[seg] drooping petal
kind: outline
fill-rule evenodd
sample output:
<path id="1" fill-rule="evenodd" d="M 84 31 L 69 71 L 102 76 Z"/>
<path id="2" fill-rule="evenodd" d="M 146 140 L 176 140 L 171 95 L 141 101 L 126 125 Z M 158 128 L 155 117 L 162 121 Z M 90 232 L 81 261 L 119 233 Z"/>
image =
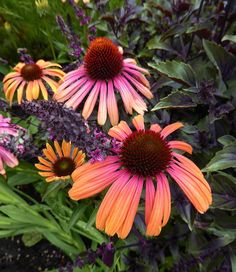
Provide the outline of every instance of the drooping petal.
<path id="1" fill-rule="evenodd" d="M 169 218 L 170 214 L 170 195 L 168 182 L 164 174 L 160 173 L 157 177 L 157 187 L 153 207 L 147 227 L 146 235 L 151 236 L 156 236 L 160 234 L 162 226 L 164 226 L 167 222 Z"/>
<path id="2" fill-rule="evenodd" d="M 108 86 L 107 103 L 107 107 L 108 113 L 110 120 L 110 121 L 112 125 L 113 126 L 117 125 L 119 120 L 119 116 L 117 104 L 115 96 L 113 84 L 112 80 L 109 80 L 108 82 Z"/>
<path id="3" fill-rule="evenodd" d="M 97 81 L 94 86 L 85 102 L 83 110 L 82 115 L 85 119 L 88 119 L 92 112 L 94 108 L 95 104 L 97 100 L 101 85 L 101 82 L 99 81 Z"/>
<path id="4" fill-rule="evenodd" d="M 114 83 L 115 87 L 120 93 L 125 109 L 129 114 L 132 114 L 132 106 L 134 102 L 133 99 L 133 97 L 127 89 L 126 87 L 120 79 L 120 76 L 116 76 L 114 79 Z"/>
<path id="5" fill-rule="evenodd" d="M 105 232 L 109 235 L 113 235 L 118 232 L 121 227 L 122 227 L 128 213 L 131 206 L 132 201 L 135 196 L 138 184 L 138 181 L 136 176 L 134 176 L 128 181 L 120 192 L 119 196 L 118 196 L 116 201 L 113 206 L 106 221 Z"/>
<path id="6" fill-rule="evenodd" d="M 73 107 L 73 109 L 76 109 L 82 101 L 84 98 L 86 96 L 93 86 L 95 82 L 93 81 L 95 80 L 90 80 L 86 82 L 81 89 L 76 92 L 65 104 L 68 107 Z"/>
<path id="7" fill-rule="evenodd" d="M 209 190 L 208 185 L 204 178 L 203 178 L 200 183 L 199 180 L 190 175 L 187 171 L 175 165 L 174 164 L 171 168 L 167 169 L 167 171 L 178 184 L 190 201 L 200 213 L 204 213 L 209 207 L 212 201 L 211 191 Z"/>
<path id="8" fill-rule="evenodd" d="M 39 95 L 39 87 L 38 80 L 34 80 L 33 82 L 33 86 L 32 93 L 33 99 L 37 99 Z"/>
<path id="9" fill-rule="evenodd" d="M 143 178 L 136 177 L 136 191 L 133 197 L 132 201 L 128 210 L 123 224 L 117 233 L 119 238 L 124 239 L 127 237 L 132 227 L 134 220 L 136 214 L 138 209 L 138 205 L 140 200 L 141 195 L 143 186 Z"/>
<path id="10" fill-rule="evenodd" d="M 123 74 L 126 78 L 127 79 L 140 91 L 143 95 L 149 99 L 153 98 L 153 95 L 149 88 L 148 88 L 144 85 L 136 80 L 136 79 L 131 76 L 126 72 L 124 70 Z"/>
<path id="11" fill-rule="evenodd" d="M 109 189 L 104 198 L 99 208 L 96 218 L 96 227 L 100 230 L 104 230 L 107 218 L 109 216 L 110 212 L 120 193 L 120 192 L 128 181 L 130 177 L 130 174 L 125 170 L 121 170 L 120 169 L 118 178 L 117 178 Z"/>
<path id="12" fill-rule="evenodd" d="M 153 180 L 149 177 L 147 177 L 146 182 L 145 202 L 145 219 L 146 225 L 148 224 L 152 210 L 155 196 L 155 188 L 153 182 Z"/>
<path id="13" fill-rule="evenodd" d="M 107 87 L 106 82 L 102 82 L 101 84 L 100 91 L 100 96 L 98 112 L 98 124 L 103 125 L 105 124 L 107 117 Z"/>
<path id="14" fill-rule="evenodd" d="M 42 78 L 45 82 L 46 80 L 46 82 L 50 87 L 54 93 L 56 93 L 59 85 L 58 84 L 57 82 L 53 80 L 46 76 L 43 76 Z"/>
<path id="15" fill-rule="evenodd" d="M 23 95 L 24 88 L 26 83 L 27 82 L 23 81 L 22 82 L 17 91 L 17 98 L 18 104 L 21 104 Z"/>
<path id="16" fill-rule="evenodd" d="M 44 99 L 44 100 L 48 100 L 48 92 L 42 81 L 43 80 L 38 80 L 39 87 L 41 91 L 42 95 Z"/>

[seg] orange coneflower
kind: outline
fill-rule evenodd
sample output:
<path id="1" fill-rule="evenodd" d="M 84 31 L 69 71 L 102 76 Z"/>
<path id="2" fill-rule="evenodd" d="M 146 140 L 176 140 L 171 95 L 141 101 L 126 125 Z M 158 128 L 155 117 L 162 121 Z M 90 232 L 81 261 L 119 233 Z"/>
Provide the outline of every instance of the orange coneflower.
<path id="1" fill-rule="evenodd" d="M 175 180 L 191 202 L 200 213 L 204 213 L 209 207 L 212 201 L 211 190 L 208 184 L 200 170 L 194 163 L 184 156 L 175 151 L 179 150 L 192 154 L 192 147 L 188 144 L 181 141 L 167 141 L 167 137 L 173 132 L 183 126 L 180 122 L 171 124 L 162 129 L 158 124 L 153 124 L 149 129 L 145 129 L 143 115 L 138 115 L 132 121 L 137 131 L 132 131 L 126 122 L 122 121 L 120 123 L 109 130 L 109 135 L 120 141 L 121 145 L 115 156 L 108 156 L 103 162 L 87 163 L 73 173 L 72 178 L 74 182 L 72 189 L 69 190 L 69 195 L 72 199 L 77 200 L 86 198 L 98 193 L 107 187 L 112 184 L 100 206 L 96 219 L 96 225 L 98 229 L 103 230 L 109 235 L 117 234 L 121 238 L 126 238 L 130 231 L 136 214 L 144 183 L 146 187 L 145 197 L 146 201 L 145 206 L 145 219 L 147 227 L 146 234 L 150 236 L 154 236 L 159 235 L 162 227 L 167 224 L 170 215 L 171 207 L 171 200 L 169 184 L 166 175 L 168 174 Z"/>
<path id="2" fill-rule="evenodd" d="M 47 143 L 45 149 L 42 149 L 46 159 L 42 157 L 38 157 L 39 163 L 34 166 L 43 172 L 39 172 L 40 175 L 46 178 L 46 181 L 49 182 L 56 180 L 64 180 L 69 179 L 74 170 L 84 163 L 85 154 L 76 147 L 72 146 L 70 142 L 63 141 L 61 147 L 58 142 L 54 140 L 54 144 L 55 152 L 51 145 Z"/>
<path id="3" fill-rule="evenodd" d="M 41 91 L 43 97 L 46 101 L 48 98 L 48 86 L 54 93 L 57 91 L 58 85 L 57 81 L 49 77 L 57 77 L 60 79 L 64 76 L 64 72 L 60 68 L 62 67 L 58 64 L 42 60 L 39 60 L 35 63 L 26 63 L 20 62 L 13 68 L 14 72 L 11 72 L 4 77 L 3 82 L 3 89 L 5 93 L 6 99 L 12 103 L 13 98 L 16 91 L 17 91 L 17 96 L 18 104 L 21 104 L 24 94 L 25 93 L 26 100 L 31 101 L 34 99 L 38 99 Z"/>

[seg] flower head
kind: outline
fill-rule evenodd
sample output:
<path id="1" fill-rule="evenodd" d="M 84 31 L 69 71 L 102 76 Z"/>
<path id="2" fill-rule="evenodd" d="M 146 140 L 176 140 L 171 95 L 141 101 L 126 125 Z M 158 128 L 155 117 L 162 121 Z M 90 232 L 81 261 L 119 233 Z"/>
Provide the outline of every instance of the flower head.
<path id="1" fill-rule="evenodd" d="M 119 120 L 118 106 L 116 101 L 115 92 L 120 93 L 124 106 L 126 112 L 132 115 L 133 109 L 140 114 L 144 114 L 147 109 L 146 104 L 143 99 L 137 91 L 138 91 L 147 98 L 151 99 L 153 96 L 150 90 L 149 83 L 143 74 L 149 74 L 147 70 L 142 68 L 137 65 L 134 59 L 123 59 L 122 50 L 109 39 L 104 37 L 100 37 L 95 39 L 91 42 L 84 59 L 84 64 L 82 65 L 76 70 L 69 72 L 64 78 L 64 83 L 59 87 L 58 92 L 54 97 L 58 102 L 64 102 L 67 107 L 77 108 L 88 95 L 83 108 L 82 114 L 85 119 L 89 118 L 99 97 L 98 115 L 97 117 L 99 125 L 103 125 L 106 121 L 108 113 L 112 125 L 116 125 Z"/>
<path id="2" fill-rule="evenodd" d="M 63 141 L 61 147 L 57 141 L 54 141 L 54 150 L 51 145 L 47 143 L 45 149 L 43 149 L 43 152 L 46 158 L 46 159 L 42 157 L 38 157 L 40 163 L 35 165 L 36 168 L 43 172 L 39 172 L 40 175 L 46 178 L 46 181 L 49 182 L 56 180 L 64 180 L 69 179 L 74 170 L 84 163 L 85 154 L 76 147 L 72 146 L 70 142 Z"/>
<path id="3" fill-rule="evenodd" d="M 14 72 L 11 72 L 4 77 L 3 82 L 4 83 L 3 88 L 7 100 L 9 100 L 11 104 L 16 90 L 17 92 L 17 96 L 18 104 L 21 104 L 24 93 L 25 93 L 26 100 L 31 101 L 34 99 L 38 99 L 41 91 L 43 97 L 46 101 L 48 98 L 48 86 L 54 92 L 56 92 L 58 87 L 58 82 L 49 77 L 57 77 L 60 79 L 64 76 L 64 72 L 59 68 L 62 67 L 58 64 L 49 62 L 43 60 L 39 60 L 35 63 L 24 63 L 20 62 L 13 68 Z"/>
<path id="4" fill-rule="evenodd" d="M 169 175 L 175 180 L 191 202 L 200 213 L 204 213 L 208 208 L 212 201 L 211 190 L 208 184 L 200 170 L 194 163 L 184 156 L 175 151 L 178 150 L 192 154 L 192 147 L 187 143 L 180 141 L 167 141 L 167 137 L 173 132 L 183 126 L 180 122 L 171 124 L 162 129 L 158 124 L 153 124 L 149 129 L 145 129 L 143 115 L 138 115 L 132 121 L 137 131 L 132 131 L 125 121 L 121 121 L 120 123 L 109 130 L 109 135 L 117 139 L 121 144 L 115 156 L 108 156 L 103 162 L 87 163 L 73 173 L 72 178 L 74 182 L 73 186 L 69 192 L 70 198 L 77 200 L 87 198 L 100 192 L 110 185 L 111 186 L 102 202 L 97 214 L 96 221 L 96 225 L 98 229 L 103 230 L 109 235 L 117 234 L 121 238 L 125 238 L 131 230 L 138 207 L 144 183 L 146 188 L 145 193 L 145 219 L 147 227 L 146 234 L 150 236 L 154 236 L 159 235 L 162 227 L 167 224 L 170 215 L 171 207 L 171 200 L 169 184 L 166 176 Z"/>

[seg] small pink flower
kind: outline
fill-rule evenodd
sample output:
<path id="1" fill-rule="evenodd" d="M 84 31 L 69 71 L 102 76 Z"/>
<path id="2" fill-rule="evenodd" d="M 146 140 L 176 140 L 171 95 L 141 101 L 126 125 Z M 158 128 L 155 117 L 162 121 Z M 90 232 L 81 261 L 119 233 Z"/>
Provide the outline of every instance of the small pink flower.
<path id="1" fill-rule="evenodd" d="M 59 88 L 54 97 L 58 102 L 65 102 L 66 107 L 73 107 L 75 110 L 85 99 L 82 115 L 87 120 L 93 111 L 97 100 L 99 100 L 97 120 L 98 119 L 98 124 L 103 125 L 106 121 L 108 113 L 111 124 L 114 125 L 118 124 L 119 118 L 119 114 L 116 93 L 119 93 L 122 99 L 126 113 L 132 114 L 133 110 L 143 115 L 146 110 L 147 112 L 147 107 L 140 93 L 150 100 L 153 96 L 150 90 L 150 86 L 148 80 L 143 76 L 149 74 L 147 70 L 139 67 L 134 59 L 127 58 L 123 60 L 122 50 L 110 40 L 104 37 L 100 37 L 92 41 L 86 53 L 83 64 L 76 70 L 69 72 L 64 78 L 64 82 Z"/>

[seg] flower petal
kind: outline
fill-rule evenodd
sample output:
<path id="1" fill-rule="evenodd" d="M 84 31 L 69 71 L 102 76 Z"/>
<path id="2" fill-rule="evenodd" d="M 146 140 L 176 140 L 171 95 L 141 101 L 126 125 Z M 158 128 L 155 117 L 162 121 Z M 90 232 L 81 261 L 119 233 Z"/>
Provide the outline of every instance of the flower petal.
<path id="1" fill-rule="evenodd" d="M 192 154 L 192 146 L 187 143 L 186 143 L 182 141 L 169 141 L 168 144 L 170 147 L 170 148 L 174 149 L 178 149 L 186 152 L 190 154 Z"/>
<path id="2" fill-rule="evenodd" d="M 165 138 L 176 130 L 184 126 L 183 125 L 183 124 L 179 122 L 177 122 L 172 124 L 171 124 L 162 129 L 161 134 L 162 137 Z"/>

